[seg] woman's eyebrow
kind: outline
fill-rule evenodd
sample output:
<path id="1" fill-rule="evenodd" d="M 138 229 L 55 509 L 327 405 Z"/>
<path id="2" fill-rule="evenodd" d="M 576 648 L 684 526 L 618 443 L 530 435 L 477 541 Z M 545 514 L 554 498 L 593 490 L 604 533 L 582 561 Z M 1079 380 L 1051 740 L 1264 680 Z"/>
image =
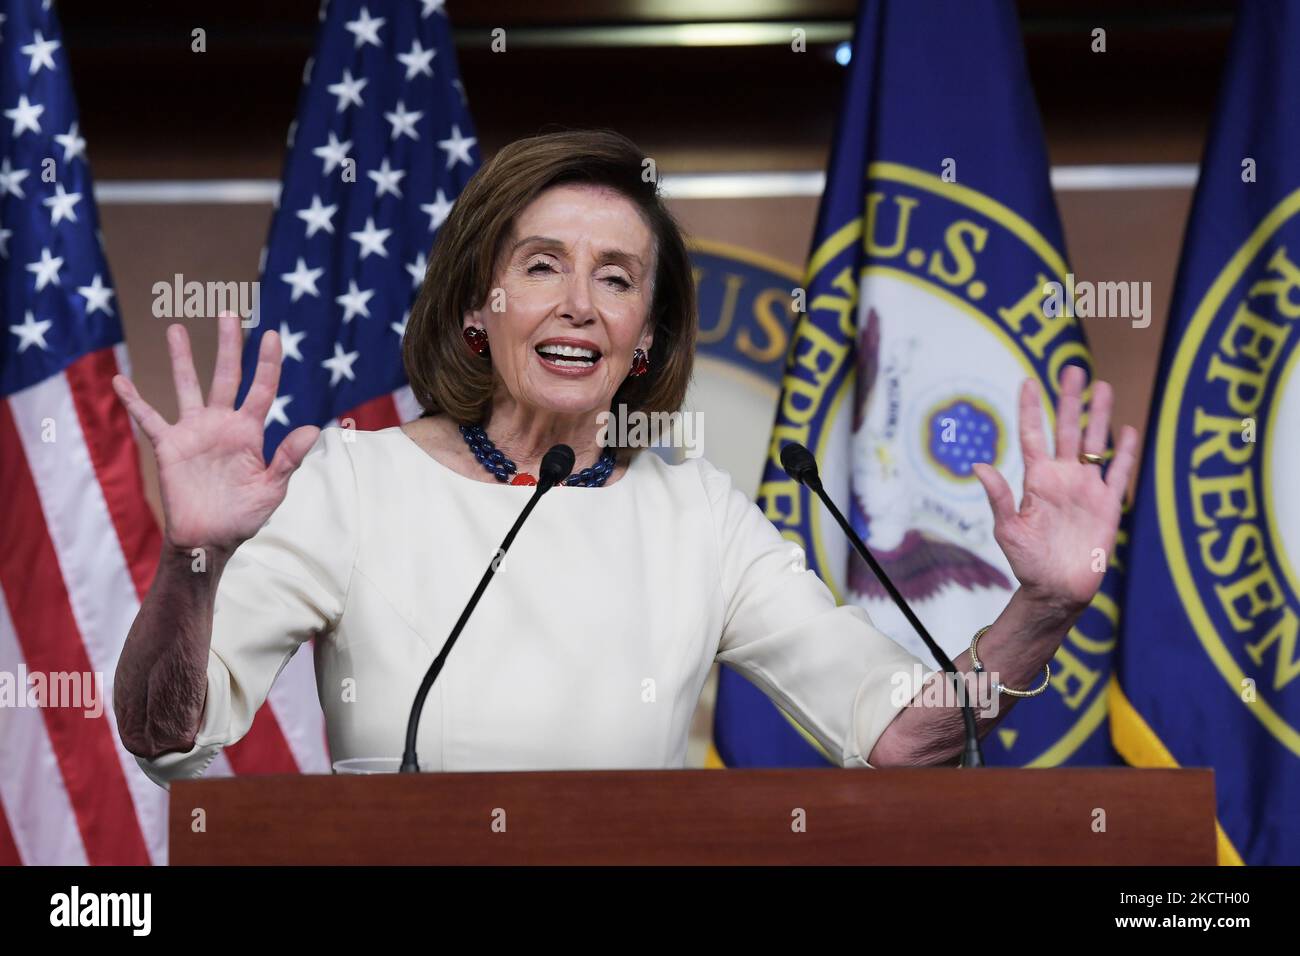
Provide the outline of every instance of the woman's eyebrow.
<path id="1" fill-rule="evenodd" d="M 598 257 L 601 262 L 618 264 L 633 270 L 644 268 L 644 262 L 640 257 L 632 253 L 618 249 L 609 249 L 601 252 Z M 555 238 L 537 235 L 523 237 L 513 244 L 510 251 L 511 256 L 522 247 L 529 245 L 535 245 L 544 249 L 551 249 L 562 252 L 567 251 L 566 245 L 560 240 Z"/>
<path id="2" fill-rule="evenodd" d="M 599 259 L 603 262 L 619 264 L 631 271 L 637 271 L 644 268 L 644 264 L 640 257 L 628 252 L 617 249 L 610 249 L 602 252 Z"/>
<path id="3" fill-rule="evenodd" d="M 533 244 L 562 251 L 566 249 L 565 244 L 561 241 L 557 239 L 544 236 L 534 235 L 519 239 L 511 248 L 511 256 L 521 247 L 526 245 Z"/>

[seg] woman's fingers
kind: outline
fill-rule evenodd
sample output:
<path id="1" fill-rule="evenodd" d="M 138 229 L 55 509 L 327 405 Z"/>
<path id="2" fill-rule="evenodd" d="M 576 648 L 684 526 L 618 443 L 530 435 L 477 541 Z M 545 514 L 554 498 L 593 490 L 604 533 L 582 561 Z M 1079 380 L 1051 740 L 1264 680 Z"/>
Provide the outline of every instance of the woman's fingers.
<path id="1" fill-rule="evenodd" d="M 1084 437 L 1082 451 L 1086 453 L 1101 455 L 1105 453 L 1109 435 L 1109 428 L 1113 403 L 1113 391 L 1107 381 L 1094 381 L 1092 398 L 1089 409 L 1089 419 Z"/>
<path id="2" fill-rule="evenodd" d="M 201 391 L 194 364 L 187 332 L 183 325 L 176 323 L 167 328 L 167 338 L 174 382 L 180 415 L 184 416 L 189 411 L 203 408 L 203 401 Z"/>
<path id="3" fill-rule="evenodd" d="M 141 397 L 131 381 L 125 375 L 117 374 L 111 380 L 112 387 L 128 412 L 152 444 L 156 446 L 169 426 L 163 417 L 147 402 Z"/>
<path id="4" fill-rule="evenodd" d="M 972 465 L 977 478 L 984 488 L 994 514 L 995 523 L 1000 524 L 1013 518 L 1017 515 L 1013 494 L 1005 479 L 996 468 L 982 462 Z"/>
<path id="5" fill-rule="evenodd" d="M 260 339 L 257 363 L 252 383 L 239 412 L 255 416 L 259 424 L 264 423 L 277 391 L 281 367 L 281 348 L 278 332 L 268 330 Z"/>
<path id="6" fill-rule="evenodd" d="M 1064 462 L 1077 462 L 1079 453 L 1081 436 L 1080 425 L 1082 409 L 1082 396 L 1085 374 L 1081 368 L 1072 365 L 1066 367 L 1061 377 L 1061 390 L 1057 408 L 1056 451 L 1057 460 Z"/>
<path id="7" fill-rule="evenodd" d="M 1033 461 L 1046 457 L 1046 445 L 1038 385 L 1031 377 L 1022 383 L 1019 400 L 1019 427 L 1022 455 L 1026 469 Z"/>
<path id="8" fill-rule="evenodd" d="M 1109 466 L 1106 476 L 1106 484 L 1112 491 L 1117 501 L 1121 503 L 1127 490 L 1137 455 L 1138 447 L 1138 434 L 1135 428 L 1126 425 L 1122 430 L 1114 457 Z"/>
<path id="9" fill-rule="evenodd" d="M 242 336 L 239 317 L 230 313 L 224 313 L 218 317 L 218 349 L 209 398 L 209 405 L 232 408 L 237 394 L 240 377 L 240 355 L 242 343 Z"/>

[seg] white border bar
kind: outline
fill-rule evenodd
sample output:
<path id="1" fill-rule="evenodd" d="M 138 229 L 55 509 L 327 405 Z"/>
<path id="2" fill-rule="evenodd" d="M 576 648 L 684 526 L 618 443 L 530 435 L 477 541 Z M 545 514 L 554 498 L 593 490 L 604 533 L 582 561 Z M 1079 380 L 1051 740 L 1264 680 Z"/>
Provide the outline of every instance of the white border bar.
<path id="1" fill-rule="evenodd" d="M 281 184 L 275 180 L 247 179 L 197 180 L 111 180 L 98 183 L 94 192 L 98 204 L 143 204 L 147 205 L 192 204 L 274 204 L 278 197 Z"/>
<path id="2" fill-rule="evenodd" d="M 136 205 L 205 204 L 275 204 L 281 185 L 275 180 L 247 179 L 220 180 L 156 180 L 100 182 L 95 191 L 99 204 Z M 667 175 L 661 187 L 669 199 L 729 199 L 821 196 L 825 183 L 823 171 L 795 171 L 787 172 L 734 172 Z M 1050 172 L 1053 189 L 1062 192 L 1156 189 L 1192 189 L 1197 182 L 1198 168 L 1195 164 L 1129 164 L 1057 166 Z"/>

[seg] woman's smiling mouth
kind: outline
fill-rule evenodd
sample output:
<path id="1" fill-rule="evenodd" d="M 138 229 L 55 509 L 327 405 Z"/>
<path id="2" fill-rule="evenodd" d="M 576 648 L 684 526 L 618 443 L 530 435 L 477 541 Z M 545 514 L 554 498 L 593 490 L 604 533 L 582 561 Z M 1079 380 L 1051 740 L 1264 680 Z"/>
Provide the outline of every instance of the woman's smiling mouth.
<path id="1" fill-rule="evenodd" d="M 601 358 L 601 353 L 592 346 L 571 341 L 557 340 L 549 340 L 538 345 L 535 351 L 544 367 L 552 371 L 564 373 L 569 375 L 589 372 L 595 368 Z"/>

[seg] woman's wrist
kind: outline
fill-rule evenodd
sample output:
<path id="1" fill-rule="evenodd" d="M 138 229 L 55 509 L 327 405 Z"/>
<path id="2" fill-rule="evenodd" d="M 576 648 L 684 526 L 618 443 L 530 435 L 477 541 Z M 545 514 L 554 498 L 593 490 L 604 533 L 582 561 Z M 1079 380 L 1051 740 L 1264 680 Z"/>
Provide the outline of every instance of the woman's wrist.
<path id="1" fill-rule="evenodd" d="M 180 572 L 192 574 L 200 574 L 211 571 L 220 572 L 233 554 L 235 548 L 217 545 L 186 545 L 175 543 L 164 531 L 160 560 L 159 573 L 168 572 Z"/>
<path id="2" fill-rule="evenodd" d="M 980 658 L 986 670 L 999 673 L 1001 678 L 1009 687 L 1025 688 L 1038 682 L 1044 664 L 1051 660 L 1066 635 L 1086 606 L 1037 595 L 1022 586 L 1012 596 L 1005 609 L 980 640 Z"/>
<path id="3" fill-rule="evenodd" d="M 1015 610 L 1016 616 L 1029 625 L 1037 624 L 1044 630 L 1059 632 L 1058 643 L 1087 607 L 1087 602 L 1081 602 L 1065 596 L 1041 590 L 1031 585 L 1021 584 L 1013 594 L 1008 605 L 1008 611 Z"/>

